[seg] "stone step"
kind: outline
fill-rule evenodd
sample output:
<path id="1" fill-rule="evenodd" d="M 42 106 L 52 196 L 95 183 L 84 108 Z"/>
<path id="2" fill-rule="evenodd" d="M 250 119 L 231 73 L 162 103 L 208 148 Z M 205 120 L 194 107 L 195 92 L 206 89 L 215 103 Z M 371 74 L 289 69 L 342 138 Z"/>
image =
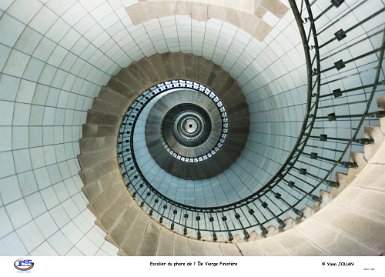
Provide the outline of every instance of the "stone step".
<path id="1" fill-rule="evenodd" d="M 140 213 L 135 219 L 131 225 L 129 229 L 127 229 L 124 239 L 120 245 L 118 254 L 121 255 L 135 256 L 139 254 L 142 243 L 144 236 L 145 231 L 149 223 L 149 219 L 147 215 Z"/>
<path id="2" fill-rule="evenodd" d="M 111 204 L 115 198 L 116 199 L 121 193 L 127 192 L 123 184 L 118 183 L 114 185 L 113 185 L 108 188 L 101 194 L 97 197 L 91 201 L 90 200 L 89 205 L 95 213 L 96 217 L 101 213 L 108 209 Z"/>
<path id="3" fill-rule="evenodd" d="M 183 236 L 178 234 L 174 234 L 173 245 L 173 255 L 176 256 L 187 256 L 189 255 L 187 241 L 188 240 L 187 238 Z"/>
<path id="4" fill-rule="evenodd" d="M 376 152 L 373 156 L 370 161 L 370 163 L 375 164 L 380 164 L 384 165 L 385 163 L 385 154 L 384 156 L 385 150 L 385 141 L 383 141 L 379 146 L 378 144 L 378 148 Z"/>
<path id="5" fill-rule="evenodd" d="M 322 202 L 321 207 L 323 207 L 327 205 L 332 199 L 332 198 L 330 193 L 326 191 L 321 189 L 320 191 L 320 195 L 322 198 Z"/>
<path id="6" fill-rule="evenodd" d="M 204 242 L 199 240 L 189 239 L 187 240 L 188 250 L 188 255 L 191 256 L 204 256 Z"/>
<path id="7" fill-rule="evenodd" d="M 217 243 L 207 242 L 203 242 L 204 249 L 203 250 L 203 256 L 223 256 L 223 253 L 221 247 L 219 246 L 224 244 L 222 243 Z"/>
<path id="8" fill-rule="evenodd" d="M 92 123 L 90 124 L 107 125 L 115 126 L 115 127 L 120 125 L 121 117 L 122 116 L 108 114 L 103 112 L 90 110 L 87 114 L 87 118 L 86 120 L 87 124 Z"/>
<path id="9" fill-rule="evenodd" d="M 383 132 L 381 131 L 381 127 L 379 126 L 370 126 L 364 128 L 365 135 L 369 138 L 375 139 L 374 140 L 374 144 L 369 144 L 364 146 L 364 156 L 367 161 L 369 161 L 377 151 L 379 147 L 384 140 L 385 136 Z"/>
<path id="10" fill-rule="evenodd" d="M 111 148 L 116 147 L 116 144 L 117 140 L 116 136 L 109 136 L 105 137 L 85 137 L 80 140 L 80 148 L 82 153 L 87 153 L 96 151 L 100 150 L 104 148 Z"/>
<path id="11" fill-rule="evenodd" d="M 286 231 L 292 228 L 296 225 L 296 220 L 290 217 L 288 218 L 287 218 L 284 220 L 285 226 L 283 231 Z"/>
<path id="12" fill-rule="evenodd" d="M 379 111 L 385 111 L 385 96 L 383 95 L 381 96 L 379 96 L 376 98 L 377 102 L 377 106 Z M 383 134 L 385 134 L 385 117 L 383 117 L 379 119 L 380 123 L 380 127 Z"/>
<path id="13" fill-rule="evenodd" d="M 128 108 L 112 104 L 103 100 L 99 98 L 95 98 L 92 105 L 91 110 L 93 111 L 102 112 L 102 113 L 114 115 L 119 116 L 123 116 Z"/>
<path id="14" fill-rule="evenodd" d="M 122 214 L 118 217 L 116 222 L 109 228 L 106 239 L 114 244 L 118 247 L 120 246 L 120 245 L 123 241 L 126 235 L 126 233 L 129 229 L 138 215 L 138 211 L 136 205 L 137 205 L 133 200 L 126 208 L 125 210 L 122 210 Z"/>
<path id="15" fill-rule="evenodd" d="M 314 208 L 307 205 L 305 205 L 305 207 L 301 209 L 301 210 L 303 214 L 303 218 L 305 219 L 311 217 L 315 212 L 315 210 L 313 209 Z"/>
<path id="16" fill-rule="evenodd" d="M 123 108 L 124 108 L 128 107 L 131 97 L 128 97 L 124 95 L 120 94 L 111 88 L 109 87 L 103 87 L 100 92 L 98 96 L 98 98 L 102 100 L 107 103 L 118 106 L 120 106 Z"/>
<path id="17" fill-rule="evenodd" d="M 272 236 L 279 233 L 279 231 L 275 226 L 271 225 L 270 225 L 266 228 L 268 232 L 266 236 L 268 236 L 266 237 Z"/>
<path id="18" fill-rule="evenodd" d="M 304 222 L 296 227 L 296 232 L 302 235 L 305 239 L 309 241 L 327 253 L 327 255 L 338 256 L 343 256 L 350 255 L 354 256 L 373 255 L 378 255 L 378 252 L 371 249 L 360 242 L 356 240 L 348 234 L 334 227 L 313 218 L 310 218 Z"/>
<path id="19" fill-rule="evenodd" d="M 93 182 L 85 184 L 85 185 L 82 189 L 83 193 L 85 194 L 87 198 L 90 202 L 95 199 L 103 193 L 110 187 L 114 185 L 117 185 L 122 181 L 118 179 L 113 175 L 117 175 L 117 173 L 113 172 L 112 172 L 111 173 L 104 175 L 97 180 Z"/>
<path id="20" fill-rule="evenodd" d="M 97 151 L 86 153 L 82 153 L 78 155 L 78 159 L 82 170 L 84 170 L 90 167 L 93 167 L 99 164 L 115 159 L 116 159 L 117 154 L 115 146 L 114 148 L 105 148 Z"/>
<path id="21" fill-rule="evenodd" d="M 125 193 L 123 193 L 113 201 L 112 205 L 106 210 L 102 213 L 99 214 L 98 219 L 103 226 L 104 226 L 104 230 L 108 231 L 109 227 L 112 226 L 119 217 L 120 214 L 121 216 L 122 211 L 126 209 L 130 203 L 134 200 L 129 196 L 128 192 Z"/>
<path id="22" fill-rule="evenodd" d="M 122 73 L 120 73 L 114 77 L 111 78 L 107 85 L 110 89 L 112 89 L 124 97 L 129 98 L 131 98 L 131 96 L 137 93 L 137 92 L 133 90 L 133 88 L 128 82 L 124 82 L 124 80 L 121 76 L 124 74 Z"/>
<path id="23" fill-rule="evenodd" d="M 138 255 L 143 256 L 153 256 L 156 254 L 158 242 L 159 240 L 161 226 L 157 223 L 153 221 L 150 221 L 148 225 L 144 234 L 143 241 L 140 249 L 138 253 Z"/>
<path id="24" fill-rule="evenodd" d="M 365 245 L 375 251 L 376 251 L 376 255 L 384 255 L 385 236 L 384 235 L 385 225 L 384 221 L 377 220 L 369 214 L 365 214 L 360 211 L 354 210 L 341 206 L 344 204 L 339 202 L 340 197 L 331 203 L 330 202 L 328 208 L 321 209 L 314 217 L 316 220 L 333 227 L 349 235 L 350 238 L 357 244 L 357 243 Z M 382 197 L 374 199 L 369 200 L 377 202 L 379 201 L 384 202 Z M 346 193 L 346 189 L 343 193 Z"/>
<path id="25" fill-rule="evenodd" d="M 118 132 L 118 127 L 114 126 L 105 125 L 89 124 L 85 124 L 82 126 L 82 130 L 83 138 L 94 137 L 103 137 L 116 136 Z"/>
<path id="26" fill-rule="evenodd" d="M 156 255 L 159 256 L 170 256 L 174 255 L 173 250 L 173 245 L 174 233 L 163 227 L 161 227 L 157 248 Z"/>
<path id="27" fill-rule="evenodd" d="M 385 96 L 379 96 L 375 99 L 377 100 L 377 105 L 379 110 L 381 111 L 385 111 Z"/>
<path id="28" fill-rule="evenodd" d="M 93 166 L 95 167 L 90 167 L 86 169 L 79 172 L 79 175 L 86 187 L 87 183 L 88 184 L 98 180 L 98 179 L 103 177 L 104 175 L 109 174 L 114 171 L 119 169 L 117 164 L 116 161 L 112 160 Z"/>
<path id="29" fill-rule="evenodd" d="M 365 158 L 363 153 L 356 152 L 352 151 L 350 154 L 350 158 L 349 160 L 350 162 L 354 162 L 359 166 L 356 168 L 349 168 L 348 171 L 348 175 L 353 176 L 357 176 L 363 169 L 367 163 L 367 161 Z"/>
<path id="30" fill-rule="evenodd" d="M 239 250 L 235 244 L 229 243 L 221 243 L 219 245 L 224 256 L 240 256 L 241 254 Z"/>

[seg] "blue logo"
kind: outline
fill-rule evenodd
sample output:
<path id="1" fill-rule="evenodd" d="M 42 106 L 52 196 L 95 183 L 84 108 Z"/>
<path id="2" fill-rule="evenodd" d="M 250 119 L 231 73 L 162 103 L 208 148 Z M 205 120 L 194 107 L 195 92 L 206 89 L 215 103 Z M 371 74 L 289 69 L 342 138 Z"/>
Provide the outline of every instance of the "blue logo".
<path id="1" fill-rule="evenodd" d="M 31 270 L 34 266 L 34 262 L 30 259 L 19 259 L 14 262 L 14 267 L 19 270 L 22 271 L 26 271 Z"/>

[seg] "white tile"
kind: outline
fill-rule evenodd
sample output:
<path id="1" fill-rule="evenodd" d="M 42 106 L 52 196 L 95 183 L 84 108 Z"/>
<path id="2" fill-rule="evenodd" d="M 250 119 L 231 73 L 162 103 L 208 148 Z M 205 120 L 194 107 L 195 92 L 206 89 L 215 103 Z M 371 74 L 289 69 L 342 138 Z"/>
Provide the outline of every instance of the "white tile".
<path id="1" fill-rule="evenodd" d="M 91 15 L 98 21 L 99 21 L 108 15 L 112 13 L 113 13 L 113 11 L 111 7 L 107 1 L 96 8 L 91 12 Z"/>
<path id="2" fill-rule="evenodd" d="M 0 71 L 2 71 L 4 67 L 8 57 L 11 51 L 11 48 L 7 46 L 0 44 Z"/>
<path id="3" fill-rule="evenodd" d="M 33 56 L 43 61 L 46 61 L 51 54 L 55 47 L 55 43 L 47 38 L 45 37 L 43 37 L 33 54 Z"/>
<path id="4" fill-rule="evenodd" d="M 44 63 L 41 61 L 32 57 L 29 61 L 25 71 L 24 74 L 24 79 L 31 81 L 37 81 L 44 67 Z"/>
<path id="5" fill-rule="evenodd" d="M 92 243 L 87 237 L 83 237 L 76 245 L 76 249 L 77 248 L 83 253 L 88 256 L 96 255 L 95 254 L 98 249 L 95 244 Z"/>
<path id="6" fill-rule="evenodd" d="M 54 191 L 52 188 L 53 187 L 48 187 L 40 192 L 45 203 L 48 209 L 50 209 L 54 207 L 59 204 L 59 200 L 58 200 Z"/>
<path id="7" fill-rule="evenodd" d="M 83 34 L 93 26 L 97 23 L 96 22 L 91 16 L 87 15 L 81 19 L 74 27 L 74 29 L 78 31 L 81 34 Z M 86 43 L 86 41 L 84 38 L 78 41 L 79 44 L 81 40 L 84 40 L 80 43 Z M 79 55 L 79 51 L 73 51 L 78 55 Z"/>
<path id="8" fill-rule="evenodd" d="M 31 215 L 24 200 L 22 199 L 7 205 L 6 207 L 5 207 L 13 225 L 16 229 L 20 227 L 31 220 Z"/>
<path id="9" fill-rule="evenodd" d="M 27 224 L 23 226 L 16 231 L 22 241 L 24 245 L 28 251 L 29 252 L 36 248 L 36 247 L 44 241 L 44 239 L 42 235 L 36 225 L 33 221 L 32 221 Z"/>
<path id="10" fill-rule="evenodd" d="M 44 242 L 31 252 L 31 255 L 36 256 L 57 256 L 58 254 L 49 244 L 48 242 Z"/>
<path id="11" fill-rule="evenodd" d="M 76 24 L 77 22 L 87 14 L 87 11 L 78 3 L 75 4 L 75 5 L 71 7 L 68 11 L 63 14 L 62 18 L 67 22 L 72 25 Z"/>
<path id="12" fill-rule="evenodd" d="M 61 176 L 64 178 L 62 179 L 66 179 L 72 176 L 67 162 L 61 162 L 60 164 L 59 162 L 59 167 L 61 174 Z"/>
<path id="13" fill-rule="evenodd" d="M 105 240 L 106 233 L 101 229 L 97 226 L 95 225 L 86 235 L 87 238 L 91 241 L 99 248 L 104 244 Z"/>
<path id="14" fill-rule="evenodd" d="M 119 249 L 115 246 L 109 242 L 107 241 L 105 241 L 101 248 L 101 250 L 102 250 L 108 254 L 113 256 L 117 255 L 117 253 Z"/>
<path id="15" fill-rule="evenodd" d="M 73 29 L 70 29 L 65 35 L 59 44 L 63 47 L 67 49 L 71 49 L 81 36 L 80 34 Z M 71 58 L 72 58 L 70 63 L 71 65 L 73 64 L 73 60 L 76 58 L 73 54 L 69 54 Z M 66 60 L 67 56 L 66 58 L 63 60 Z"/>
<path id="16" fill-rule="evenodd" d="M 78 2 L 80 2 L 82 6 L 86 8 L 86 10 L 90 11 L 94 9 L 100 5 L 104 0 L 81 0 Z"/>
<path id="17" fill-rule="evenodd" d="M 55 113 L 56 109 L 51 107 L 45 107 L 44 112 L 44 118 L 43 125 L 54 125 Z"/>
<path id="18" fill-rule="evenodd" d="M 48 239 L 48 241 L 50 244 L 55 250 L 59 255 L 64 255 L 71 249 L 72 245 L 71 243 L 60 230 Z"/>
<path id="19" fill-rule="evenodd" d="M 65 180 L 64 181 L 66 188 L 70 195 L 74 195 L 79 192 L 78 189 L 77 189 L 73 179 L 71 178 Z"/>
<path id="20" fill-rule="evenodd" d="M 4 10 L 3 11 L 7 10 L 10 5 L 11 5 L 14 0 L 2 0 L 0 3 L 0 10 Z"/>
<path id="21" fill-rule="evenodd" d="M 35 105 L 31 107 L 31 109 L 29 121 L 29 125 L 35 126 L 39 126 L 42 125 L 44 116 L 44 107 L 40 106 L 35 106 Z"/>
<path id="22" fill-rule="evenodd" d="M 102 250 L 99 249 L 96 253 L 95 256 L 109 256 L 109 254 L 108 254 Z"/>
<path id="23" fill-rule="evenodd" d="M 34 174 L 36 179 L 37 184 L 39 188 L 40 189 L 44 189 L 50 186 L 51 185 L 47 170 L 46 169 L 44 166 L 43 168 L 39 168 L 34 170 Z M 33 161 L 33 156 L 31 151 L 31 156 Z M 36 148 L 34 149 L 38 149 L 40 148 Z M 30 151 L 32 150 L 31 148 Z"/>
<path id="24" fill-rule="evenodd" d="M 4 208 L 2 207 L 0 207 L 0 223 L 1 221 L 0 228 L 0 238 L 4 237 L 6 235 L 12 231 L 13 231 L 13 228 L 10 220 Z"/>
<path id="25" fill-rule="evenodd" d="M 7 11 L 7 13 L 8 13 L 21 21 L 26 24 L 27 24 L 42 6 L 42 5 L 39 1 L 35 0 L 16 0 L 10 7 Z"/>
<path id="26" fill-rule="evenodd" d="M 19 38 L 14 48 L 26 54 L 32 54 L 36 47 L 39 43 L 43 36 L 31 28 L 28 27 L 24 29 L 24 31 Z"/>
<path id="27" fill-rule="evenodd" d="M 42 146 L 43 144 L 43 138 L 45 134 L 43 136 L 43 130 L 46 129 L 39 126 L 35 126 L 37 127 L 29 127 L 29 146 L 32 147 Z M 35 112 L 34 109 L 33 112 Z"/>
<path id="28" fill-rule="evenodd" d="M 0 121 L 0 125 L 11 125 L 13 114 L 14 104 L 10 102 L 2 101 L 0 99 L 0 106 L 1 114 Z"/>
<path id="29" fill-rule="evenodd" d="M 29 150 L 31 155 L 32 163 L 33 168 L 39 168 L 43 166 L 44 166 L 44 159 L 43 148 L 41 147 L 38 147 L 34 148 L 30 148 Z M 48 175 L 47 176 L 48 178 Z"/>
<path id="30" fill-rule="evenodd" d="M 64 1 L 60 0 L 52 0 L 47 3 L 47 6 L 56 13 L 60 15 L 61 15 L 66 11 L 72 7 L 76 2 L 76 0 L 68 0 Z"/>
<path id="31" fill-rule="evenodd" d="M 42 34 L 45 34 L 58 18 L 58 16 L 54 14 L 51 10 L 46 7 L 41 8 L 30 23 L 29 26 Z"/>
<path id="32" fill-rule="evenodd" d="M 12 154 L 12 152 L 0 152 L 0 178 L 7 177 L 5 176 L 10 176 L 15 174 L 15 169 Z M 1 104 L 0 107 L 1 109 Z"/>
<path id="33" fill-rule="evenodd" d="M 70 222 L 62 228 L 61 229 L 61 230 L 66 237 L 70 240 L 72 244 L 76 244 L 84 235 L 72 222 Z"/>
<path id="34" fill-rule="evenodd" d="M 12 50 L 10 55 L 4 68 L 3 72 L 17 77 L 21 77 L 23 74 L 25 70 L 29 60 L 29 56 L 20 52 L 16 50 Z"/>
<path id="35" fill-rule="evenodd" d="M 56 163 L 46 167 L 47 168 L 48 174 L 50 178 L 51 184 L 55 184 L 61 181 L 62 180 L 62 176 L 61 176 L 58 165 Z"/>
<path id="36" fill-rule="evenodd" d="M 12 148 L 12 143 L 11 128 L 13 127 L 0 127 L 1 140 L 0 141 L 0 152 L 5 151 L 11 150 Z"/>
<path id="37" fill-rule="evenodd" d="M 2 43 L 7 45 L 11 47 L 13 47 L 16 42 L 18 38 L 21 34 L 25 27 L 25 25 L 15 19 L 7 14 L 4 14 L 0 19 L 0 39 Z"/>
<path id="38" fill-rule="evenodd" d="M 73 223 L 78 227 L 80 231 L 84 234 L 88 233 L 92 228 L 95 225 L 93 220 L 94 216 L 86 216 L 87 214 L 83 212 L 84 213 L 79 214 L 74 220 L 73 218 Z M 85 211 L 89 211 L 88 209 Z"/>
<path id="39" fill-rule="evenodd" d="M 12 129 L 12 137 L 13 149 L 27 148 L 28 146 L 28 127 L 14 126 Z"/>
<path id="40" fill-rule="evenodd" d="M 65 187 L 65 186 L 64 182 L 60 182 L 54 185 L 53 184 L 53 188 L 60 202 L 62 202 L 69 198 L 69 194 Z"/>
<path id="41" fill-rule="evenodd" d="M 86 208 L 88 201 L 84 196 L 85 195 L 81 192 L 77 194 L 72 197 L 72 198 L 74 202 L 78 208 L 78 209 L 82 211 L 82 210 L 86 209 Z"/>
<path id="42" fill-rule="evenodd" d="M 33 218 L 35 218 L 39 216 L 47 211 L 47 207 L 46 207 L 44 202 L 39 192 L 35 192 L 37 193 L 34 193 L 25 197 L 25 201 L 27 205 L 28 206 Z"/>
<path id="43" fill-rule="evenodd" d="M 31 103 L 33 98 L 36 86 L 36 83 L 25 80 L 21 80 L 17 94 L 16 100 L 19 102 L 30 103 Z"/>
<path id="44" fill-rule="evenodd" d="M 54 221 L 49 213 L 45 213 L 35 219 L 36 224 L 46 240 L 48 238 L 51 236 L 56 232 L 59 230 Z"/>
<path id="45" fill-rule="evenodd" d="M 31 105 L 29 104 L 16 103 L 14 109 L 13 125 L 15 126 L 18 125 L 23 125 L 25 126 L 29 124 L 29 120 Z"/>
<path id="46" fill-rule="evenodd" d="M 68 256 L 84 256 L 84 254 L 75 247 L 74 247 L 65 255 Z"/>
<path id="47" fill-rule="evenodd" d="M 71 219 L 72 218 L 73 218 L 79 214 L 79 211 L 72 200 L 71 199 L 67 199 L 66 201 L 61 204 L 64 209 Z"/>
<path id="48" fill-rule="evenodd" d="M 3 73 L 0 77 L 0 99 L 4 100 L 13 101 L 16 99 L 19 83 L 20 85 L 20 78 L 4 74 Z"/>
<path id="49" fill-rule="evenodd" d="M 54 127 L 48 126 L 42 128 L 43 134 L 43 145 L 50 145 L 54 143 Z M 51 175 L 50 173 L 47 168 L 49 175 Z M 51 178 L 51 182 L 52 184 L 52 180 Z"/>
<path id="50" fill-rule="evenodd" d="M 5 256 L 20 256 L 28 254 L 28 252 L 23 245 L 19 238 L 16 234 L 15 231 L 7 236 L 0 239 L 0 255 Z"/>
<path id="51" fill-rule="evenodd" d="M 65 56 L 68 52 L 69 51 L 60 46 L 57 46 L 52 53 L 48 61 L 50 64 L 56 67 L 59 67 L 63 60 Z"/>
<path id="52" fill-rule="evenodd" d="M 55 146 L 51 145 L 49 146 L 45 146 L 43 147 L 44 151 L 44 155 L 46 164 L 51 164 L 56 163 L 55 150 Z"/>
<path id="53" fill-rule="evenodd" d="M 61 19 L 58 19 L 49 30 L 46 34 L 46 36 L 53 40 L 53 41 L 58 42 L 63 38 L 65 34 L 70 28 L 70 26 Z"/>
<path id="54" fill-rule="evenodd" d="M 16 200 L 20 199 L 22 196 L 18 181 L 15 175 L 9 177 L 0 179 L 0 194 L 3 201 L 5 205 Z"/>
<path id="55" fill-rule="evenodd" d="M 59 228 L 61 228 L 66 224 L 68 223 L 70 219 L 69 218 L 67 214 L 65 212 L 63 208 L 60 205 L 50 210 L 50 213 L 52 217 L 56 223 Z"/>

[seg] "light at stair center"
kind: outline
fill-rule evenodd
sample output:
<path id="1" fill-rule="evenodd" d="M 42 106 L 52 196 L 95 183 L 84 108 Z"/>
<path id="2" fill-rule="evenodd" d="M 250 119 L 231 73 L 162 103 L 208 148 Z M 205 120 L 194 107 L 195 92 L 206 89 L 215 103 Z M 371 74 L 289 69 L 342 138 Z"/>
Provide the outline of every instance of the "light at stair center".
<path id="1" fill-rule="evenodd" d="M 200 107 L 190 103 L 183 103 L 171 110 L 168 114 L 164 119 L 162 123 L 162 128 L 163 138 L 167 140 L 167 134 L 166 129 L 170 129 L 172 127 L 173 134 L 175 138 L 180 143 L 185 146 L 189 147 L 193 147 L 197 146 L 201 144 L 206 140 L 209 135 L 211 131 L 211 122 L 209 117 L 207 113 L 202 109 Z"/>
<path id="2" fill-rule="evenodd" d="M 164 96 L 158 99 L 149 112 L 146 121 L 146 128 L 145 137 L 147 145 L 154 160 L 165 170 L 173 174 L 169 167 L 168 162 L 172 159 L 185 163 L 185 168 L 190 163 L 201 163 L 213 158 L 225 143 L 229 127 L 227 114 L 223 102 L 209 89 L 199 84 L 200 91 L 189 88 L 177 89 L 172 90 Z M 182 81 L 179 85 L 186 86 L 186 82 Z M 194 82 L 188 82 L 189 86 Z"/>

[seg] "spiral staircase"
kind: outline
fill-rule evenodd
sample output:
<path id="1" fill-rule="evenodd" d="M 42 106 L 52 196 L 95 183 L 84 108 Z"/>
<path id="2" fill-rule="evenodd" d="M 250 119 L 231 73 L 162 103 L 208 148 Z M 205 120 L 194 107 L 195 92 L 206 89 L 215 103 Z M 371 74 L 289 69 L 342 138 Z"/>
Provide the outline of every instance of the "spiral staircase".
<path id="1" fill-rule="evenodd" d="M 178 15 L 190 17 L 198 22 L 224 20 L 236 29 L 233 42 L 240 38 L 264 43 L 256 45 L 268 53 L 268 47 L 278 47 L 283 53 L 258 60 L 261 64 L 254 65 L 248 56 L 238 65 L 227 66 L 225 62 L 230 56 L 218 60 L 214 50 L 211 56 L 168 46 L 168 51 L 157 50 L 114 68 L 110 75 L 103 74 L 104 86 L 88 85 L 94 92 L 87 100 L 89 107 L 83 116 L 78 151 L 79 171 L 76 185 L 82 192 L 69 196 L 79 210 L 74 218 L 85 217 L 89 225 L 86 234 L 73 241 L 74 247 L 59 253 L 52 237 L 61 232 L 70 239 L 72 233 L 68 231 L 75 224 L 77 229 L 83 230 L 81 220 L 70 220 L 63 225 L 67 230 L 48 235 L 33 247 L 25 245 L 22 238 L 24 225 L 18 227 L 11 219 L 0 232 L 0 254 L 10 254 L 9 245 L 24 244 L 17 254 L 90 254 L 88 244 L 98 240 L 99 254 L 138 255 L 195 255 L 199 256 L 274 255 L 385 255 L 385 115 L 384 76 L 385 26 L 383 18 L 385 5 L 382 1 L 305 0 L 273 1 L 253 1 L 253 16 L 241 7 L 182 1 L 141 1 L 124 9 L 136 26 L 161 17 L 174 16 L 178 27 Z M 16 198 L 6 204 L 4 188 L 1 192 L 4 213 L 11 218 L 12 209 L 5 207 L 21 201 Z M 284 42 L 291 45 L 287 51 L 301 53 L 297 61 L 286 57 Z M 44 236 L 47 232 L 38 216 L 31 221 Z M 60 225 L 55 217 L 59 205 L 46 209 L 56 225 Z M 196 130 L 204 130 L 196 137 L 207 135 L 202 142 L 194 144 Z M 272 29 L 263 14 L 275 15 Z M 5 65 L 2 76 L 13 76 Z M 39 193 L 43 194 L 39 178 L 35 176 Z M 65 213 L 69 215 L 72 207 L 67 202 Z M 87 200 L 76 200 L 83 193 Z M 60 192 L 55 189 L 56 196 L 61 199 Z M 184 107 L 171 113 L 183 103 Z M 216 47 L 221 47 L 218 38 Z"/>

